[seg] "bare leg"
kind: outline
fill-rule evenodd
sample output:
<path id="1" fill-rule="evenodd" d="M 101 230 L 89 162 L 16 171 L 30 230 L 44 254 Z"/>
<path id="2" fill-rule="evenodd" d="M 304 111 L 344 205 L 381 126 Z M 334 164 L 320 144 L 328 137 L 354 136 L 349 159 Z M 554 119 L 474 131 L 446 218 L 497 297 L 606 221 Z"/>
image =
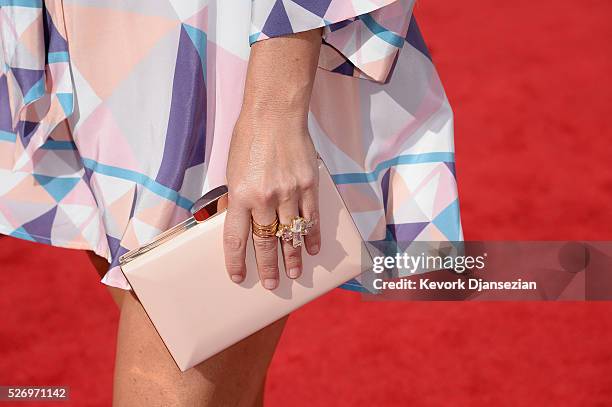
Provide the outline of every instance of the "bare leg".
<path id="1" fill-rule="evenodd" d="M 121 313 L 119 325 L 115 371 L 113 405 L 117 407 L 128 406 L 132 407 L 147 406 L 263 406 L 263 387 L 267 370 L 287 318 L 283 318 L 197 366 L 184 373 L 179 371 L 138 301 L 130 292 L 124 292 L 121 302 Z"/>
<path id="2" fill-rule="evenodd" d="M 122 306 L 118 337 L 118 344 L 115 374 L 114 406 L 253 406 L 264 382 L 266 372 L 286 320 L 281 320 L 184 373 L 178 370 L 139 303 L 132 295 L 126 295 Z"/>

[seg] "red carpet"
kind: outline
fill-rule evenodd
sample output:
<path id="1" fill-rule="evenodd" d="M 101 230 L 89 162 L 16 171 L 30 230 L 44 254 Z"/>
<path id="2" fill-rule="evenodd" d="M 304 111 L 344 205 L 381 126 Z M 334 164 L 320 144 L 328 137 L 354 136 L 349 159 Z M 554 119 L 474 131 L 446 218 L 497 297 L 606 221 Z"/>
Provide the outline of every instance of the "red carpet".
<path id="1" fill-rule="evenodd" d="M 423 0 L 416 12 L 456 114 L 456 148 L 464 230 L 467 239 L 610 239 L 612 176 L 609 165 L 611 127 L 609 118 L 611 61 L 608 42 L 612 35 L 612 2 L 597 0 L 517 0 L 512 2 Z M 337 290 L 292 315 L 270 371 L 266 400 L 268 406 L 612 406 L 612 303 L 363 303 L 356 294 Z M 0 238 L 0 384 L 70 385 L 73 401 L 61 405 L 110 406 L 115 326 L 118 314 L 83 253 L 38 245 L 9 238 Z"/>

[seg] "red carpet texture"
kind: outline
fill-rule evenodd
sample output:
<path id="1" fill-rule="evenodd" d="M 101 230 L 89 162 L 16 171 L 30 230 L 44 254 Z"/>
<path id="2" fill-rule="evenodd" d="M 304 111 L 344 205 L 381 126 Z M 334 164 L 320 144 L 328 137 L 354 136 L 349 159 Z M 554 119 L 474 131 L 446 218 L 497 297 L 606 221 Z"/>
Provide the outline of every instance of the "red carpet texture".
<path id="1" fill-rule="evenodd" d="M 510 2 L 475 0 L 421 0 L 415 11 L 456 114 L 457 163 L 465 239 L 588 239 L 611 240 L 612 172 L 610 168 L 610 74 L 612 67 L 610 53 L 612 2 L 604 0 L 517 0 Z M 337 290 L 292 314 L 272 365 L 267 385 L 266 404 L 275 406 L 612 406 L 612 303 L 364 303 L 356 293 Z M 73 399 L 62 406 L 110 406 L 116 323 L 119 314 L 83 253 L 38 245 L 9 238 L 0 238 L 0 384 L 43 385 L 69 385 Z"/>

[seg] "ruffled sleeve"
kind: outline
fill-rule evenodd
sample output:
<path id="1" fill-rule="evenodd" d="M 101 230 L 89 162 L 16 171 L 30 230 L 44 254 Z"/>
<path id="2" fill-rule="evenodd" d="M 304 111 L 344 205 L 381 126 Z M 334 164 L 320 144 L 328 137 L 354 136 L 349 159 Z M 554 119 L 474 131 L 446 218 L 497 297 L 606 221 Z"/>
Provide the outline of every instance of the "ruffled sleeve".
<path id="1" fill-rule="evenodd" d="M 330 71 L 380 82 L 386 82 L 391 76 L 395 60 L 405 41 L 411 17 L 414 0 L 252 0 L 250 44 L 270 38 L 324 27 L 323 44 L 319 61 L 319 67 Z"/>

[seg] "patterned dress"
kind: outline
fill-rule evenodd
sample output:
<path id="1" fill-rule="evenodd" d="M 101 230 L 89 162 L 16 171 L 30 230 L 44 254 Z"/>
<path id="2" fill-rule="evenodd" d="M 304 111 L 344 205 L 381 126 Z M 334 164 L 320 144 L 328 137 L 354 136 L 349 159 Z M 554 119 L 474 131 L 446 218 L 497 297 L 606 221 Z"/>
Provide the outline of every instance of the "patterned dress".
<path id="1" fill-rule="evenodd" d="M 365 240 L 452 241 L 462 240 L 455 178 L 452 112 L 412 12 L 413 0 L 0 0 L 0 233 L 56 246 L 91 250 L 110 261 L 110 269 L 101 281 L 111 286 L 130 289 L 118 267 L 118 256 L 151 240 L 162 231 L 189 216 L 190 205 L 206 191 L 225 182 L 225 168 L 232 129 L 240 109 L 251 43 L 324 26 L 324 36 L 309 114 L 309 132 Z M 351 281 L 344 288 L 359 289 L 358 283 Z"/>

